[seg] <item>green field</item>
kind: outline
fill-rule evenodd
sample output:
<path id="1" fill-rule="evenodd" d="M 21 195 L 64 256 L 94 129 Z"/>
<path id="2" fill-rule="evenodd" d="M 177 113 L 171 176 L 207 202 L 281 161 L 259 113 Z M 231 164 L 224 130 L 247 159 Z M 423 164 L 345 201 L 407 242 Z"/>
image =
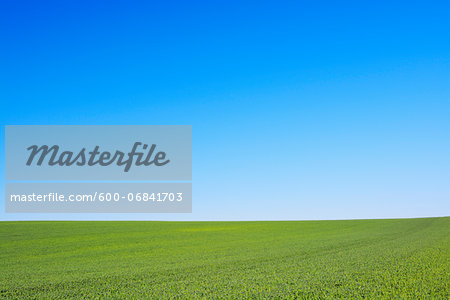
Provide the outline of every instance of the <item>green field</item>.
<path id="1" fill-rule="evenodd" d="M 1 245 L 0 258 L 0 296 L 7 298 L 199 298 L 360 298 L 449 298 L 450 218 L 437 218 L 392 220 L 241 222 L 0 222 Z"/>

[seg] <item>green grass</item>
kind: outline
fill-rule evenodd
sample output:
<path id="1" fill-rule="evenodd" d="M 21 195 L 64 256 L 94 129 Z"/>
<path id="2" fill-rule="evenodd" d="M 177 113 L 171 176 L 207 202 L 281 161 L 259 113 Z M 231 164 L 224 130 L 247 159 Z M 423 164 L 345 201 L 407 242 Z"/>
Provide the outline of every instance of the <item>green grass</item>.
<path id="1" fill-rule="evenodd" d="M 376 298 L 449 298 L 450 218 L 437 218 L 392 220 L 314 221 L 258 222 L 0 222 L 0 297 L 11 298 L 200 298 Z"/>

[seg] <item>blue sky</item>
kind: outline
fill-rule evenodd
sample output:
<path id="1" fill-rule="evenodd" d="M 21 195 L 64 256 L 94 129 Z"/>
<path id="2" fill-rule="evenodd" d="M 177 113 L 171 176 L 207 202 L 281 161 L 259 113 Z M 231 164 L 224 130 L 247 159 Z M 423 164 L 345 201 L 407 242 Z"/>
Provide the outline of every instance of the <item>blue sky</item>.
<path id="1" fill-rule="evenodd" d="M 45 2 L 3 1 L 0 5 L 0 69 L 1 125 L 14 124 L 188 124 L 193 126 L 193 214 L 127 215 L 58 215 L 49 217 L 60 219 L 228 220 L 319 219 L 373 218 L 439 216 L 450 215 L 450 2 L 406 2 L 378 1 L 372 4 L 357 2 L 278 1 L 268 2 L 100 2 Z M 45 215 L 4 214 L 4 128 L 1 133 L 1 215 L 1 220 L 49 218 Z"/>

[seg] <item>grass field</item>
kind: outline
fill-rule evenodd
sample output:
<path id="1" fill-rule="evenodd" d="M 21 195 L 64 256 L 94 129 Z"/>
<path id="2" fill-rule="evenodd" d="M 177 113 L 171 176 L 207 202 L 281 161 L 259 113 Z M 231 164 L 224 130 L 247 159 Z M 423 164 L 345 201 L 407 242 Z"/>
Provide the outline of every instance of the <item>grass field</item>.
<path id="1" fill-rule="evenodd" d="M 449 298 L 450 218 L 439 218 L 392 220 L 246 222 L 0 222 L 1 245 L 0 250 L 0 296 L 7 298 L 157 298 L 333 298 L 339 297 L 352 298 L 368 297 L 373 298 Z"/>

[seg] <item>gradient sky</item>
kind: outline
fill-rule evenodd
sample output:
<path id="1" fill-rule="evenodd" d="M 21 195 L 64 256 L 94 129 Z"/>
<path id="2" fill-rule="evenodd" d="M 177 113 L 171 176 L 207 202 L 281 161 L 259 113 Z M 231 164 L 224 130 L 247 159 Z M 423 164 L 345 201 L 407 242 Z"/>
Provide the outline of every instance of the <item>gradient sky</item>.
<path id="1" fill-rule="evenodd" d="M 379 1 L 374 3 L 299 1 L 248 2 L 100 1 L 40 1 L 28 2 L 7 0 L 0 3 L 0 80 L 1 154 L 0 219 L 136 219 L 159 220 L 243 220 L 376 218 L 450 216 L 450 5 L 448 1 L 399 2 Z M 4 214 L 4 128 L 6 124 L 189 124 L 193 126 L 193 214 L 82 215 L 78 214 L 41 215 L 33 214 Z"/>

